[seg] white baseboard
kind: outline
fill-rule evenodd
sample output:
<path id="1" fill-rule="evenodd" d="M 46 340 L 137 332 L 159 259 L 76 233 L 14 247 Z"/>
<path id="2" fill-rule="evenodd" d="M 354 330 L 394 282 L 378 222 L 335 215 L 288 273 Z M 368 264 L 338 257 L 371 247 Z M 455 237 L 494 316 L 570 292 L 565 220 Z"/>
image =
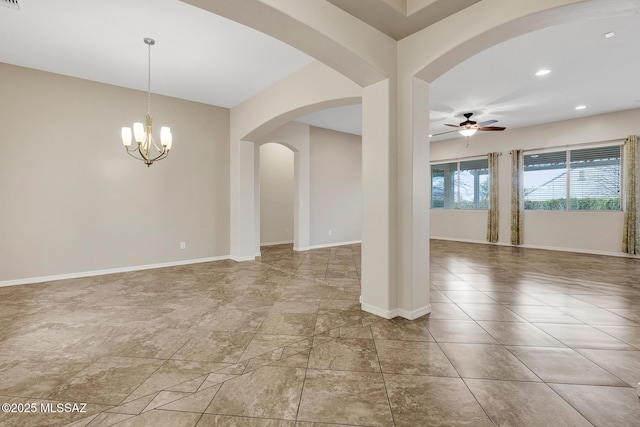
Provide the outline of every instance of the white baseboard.
<path id="1" fill-rule="evenodd" d="M 409 320 L 413 320 L 423 316 L 427 314 L 431 313 L 431 305 L 429 304 L 413 311 L 409 311 L 400 309 L 398 310 L 398 314 L 399 316 Z"/>
<path id="2" fill-rule="evenodd" d="M 443 237 L 435 236 L 431 236 L 430 239 L 433 240 L 438 240 L 458 242 L 469 243 L 485 244 L 490 245 L 511 246 L 513 246 L 508 243 L 500 242 L 493 243 L 485 240 L 465 239 L 457 238 Z"/>
<path id="3" fill-rule="evenodd" d="M 280 241 L 270 242 L 260 243 L 260 246 L 272 246 L 284 244 L 291 244 L 295 242 L 292 240 L 287 240 L 285 241 Z"/>
<path id="4" fill-rule="evenodd" d="M 413 320 L 430 313 L 431 311 L 431 307 L 430 305 L 411 311 L 400 309 L 387 310 L 365 303 L 361 303 L 361 308 L 362 310 L 380 317 L 387 319 L 391 319 L 399 316 L 409 320 Z"/>
<path id="5" fill-rule="evenodd" d="M 640 258 L 640 255 L 629 254 L 621 252 L 616 252 L 602 251 L 583 249 L 569 248 L 557 247 L 538 245 L 530 245 L 524 244 L 519 247 L 534 249 L 548 250 L 568 252 L 580 253 L 596 255 L 613 256 L 617 257 L 632 258 Z"/>
<path id="6" fill-rule="evenodd" d="M 439 240 L 469 243 L 483 244 L 504 246 L 519 247 L 532 249 L 536 249 L 557 251 L 588 254 L 631 258 L 640 258 L 640 255 L 628 254 L 621 252 L 616 252 L 592 250 L 587 249 L 558 247 L 541 245 L 531 245 L 527 244 L 519 245 L 512 245 L 509 243 L 503 242 L 491 243 L 484 240 L 463 239 L 443 237 L 431 236 L 430 239 L 435 240 Z"/>
<path id="7" fill-rule="evenodd" d="M 387 310 L 379 308 L 370 304 L 362 303 L 360 308 L 364 311 L 386 319 L 391 319 L 398 316 L 397 310 Z"/>
<path id="8" fill-rule="evenodd" d="M 260 256 L 260 253 L 257 255 L 243 257 L 239 257 L 231 255 L 227 258 L 230 259 L 237 262 L 254 261 L 256 256 Z"/>
<path id="9" fill-rule="evenodd" d="M 124 267 L 109 269 L 89 271 L 75 273 L 36 277 L 4 281 L 0 281 L 0 287 L 12 286 L 46 282 L 70 279 L 89 277 L 112 274 L 144 270 L 177 266 L 217 261 L 231 259 L 231 257 L 227 255 L 225 256 L 213 257 L 162 263 Z"/>
<path id="10" fill-rule="evenodd" d="M 304 251 L 316 249 L 335 247 L 349 245 L 357 244 L 361 244 L 361 240 L 357 240 L 355 241 L 339 242 L 333 243 L 314 245 L 310 245 L 306 247 L 294 247 L 293 250 L 296 251 Z"/>

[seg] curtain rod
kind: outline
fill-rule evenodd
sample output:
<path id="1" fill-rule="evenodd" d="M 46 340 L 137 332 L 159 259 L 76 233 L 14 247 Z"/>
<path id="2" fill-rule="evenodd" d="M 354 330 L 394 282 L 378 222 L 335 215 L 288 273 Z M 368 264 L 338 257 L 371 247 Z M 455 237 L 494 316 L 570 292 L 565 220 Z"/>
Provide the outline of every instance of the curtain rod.
<path id="1" fill-rule="evenodd" d="M 487 154 L 475 156 L 463 157 L 444 159 L 431 160 L 429 164 L 436 164 L 446 162 L 450 162 L 464 160 L 472 160 L 486 158 L 489 153 L 487 153 Z M 502 156 L 503 152 L 498 152 L 499 155 Z"/>
<path id="2" fill-rule="evenodd" d="M 629 137 L 622 137 L 624 138 L 619 138 L 607 140 L 590 142 L 577 144 L 570 144 L 559 146 L 545 147 L 530 149 L 523 149 L 523 153 L 533 152 L 540 151 L 553 151 L 559 149 L 586 147 L 586 146 L 599 145 L 611 144 L 615 142 L 620 142 L 624 143 L 624 141 Z M 512 154 L 513 150 L 509 150 L 509 154 Z"/>

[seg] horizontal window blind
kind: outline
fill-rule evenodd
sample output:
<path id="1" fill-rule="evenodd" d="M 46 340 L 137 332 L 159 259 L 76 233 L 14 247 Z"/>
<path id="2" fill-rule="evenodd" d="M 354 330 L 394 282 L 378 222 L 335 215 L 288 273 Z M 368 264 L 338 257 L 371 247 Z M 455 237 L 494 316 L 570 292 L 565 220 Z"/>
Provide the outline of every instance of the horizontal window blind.
<path id="1" fill-rule="evenodd" d="M 616 145 L 541 153 L 523 155 L 524 177 L 524 204 L 526 210 L 621 210 L 620 194 L 622 183 L 622 145 Z"/>
<path id="2" fill-rule="evenodd" d="M 476 170 L 482 172 L 486 174 L 488 173 L 488 158 L 473 160 L 463 161 L 460 162 L 460 171 L 467 170 Z"/>
<path id="3" fill-rule="evenodd" d="M 523 157 L 525 171 L 532 170 L 557 169 L 558 168 L 566 167 L 566 159 L 567 155 L 566 151 L 562 151 L 558 152 L 554 152 L 525 155 Z"/>
<path id="4" fill-rule="evenodd" d="M 567 154 L 565 150 L 560 152 L 554 152 L 525 155 L 523 156 L 524 168 L 524 179 L 523 183 L 524 191 L 524 205 L 525 209 L 536 210 L 562 210 L 566 209 L 567 177 L 567 164 L 566 160 Z"/>
<path id="5" fill-rule="evenodd" d="M 569 152 L 570 164 L 569 190 L 570 198 L 570 209 L 579 210 L 620 210 L 620 195 L 622 182 L 621 169 L 621 163 L 622 157 L 621 146 L 609 146 L 587 149 L 573 150 Z"/>

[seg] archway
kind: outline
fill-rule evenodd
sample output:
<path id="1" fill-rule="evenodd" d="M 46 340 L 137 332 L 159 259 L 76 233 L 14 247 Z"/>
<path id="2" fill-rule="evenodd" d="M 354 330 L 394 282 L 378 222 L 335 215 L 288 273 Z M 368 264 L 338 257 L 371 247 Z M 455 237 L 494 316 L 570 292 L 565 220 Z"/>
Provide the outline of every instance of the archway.
<path id="1" fill-rule="evenodd" d="M 462 61 L 489 47 L 520 35 L 553 25 L 594 17 L 637 13 L 637 5 L 623 0 L 607 1 L 594 0 L 590 1 L 558 1 L 554 4 L 535 2 L 521 2 L 506 13 L 501 2 L 482 3 L 482 11 L 473 6 L 398 42 L 398 122 L 398 178 L 399 182 L 397 247 L 398 271 L 398 283 L 397 304 L 401 316 L 403 311 L 417 314 L 428 312 L 429 298 L 429 271 L 425 261 L 429 256 L 429 216 L 428 185 L 429 143 L 427 139 L 429 132 L 429 83 Z M 363 282 L 366 267 L 363 260 Z M 482 19 L 478 19 L 478 13 L 482 13 Z M 368 295 L 364 294 L 366 304 Z"/>
<path id="2" fill-rule="evenodd" d="M 256 144 L 267 142 L 285 142 L 291 145 L 292 140 L 277 134 L 283 126 L 296 118 L 316 111 L 361 102 L 362 89 L 354 83 L 335 71 L 319 63 L 312 63 L 278 84 L 253 98 L 231 109 L 230 150 L 231 160 L 231 258 L 240 261 L 254 259 L 259 253 L 259 236 L 256 232 L 260 212 L 256 209 Z M 297 205 L 302 210 L 296 217 L 301 218 L 300 230 L 308 229 L 308 201 L 301 200 Z M 308 156 L 298 148 L 300 171 L 305 171 L 305 161 L 308 166 Z M 301 240 L 297 246 L 304 247 L 308 246 L 308 237 L 306 241 Z M 314 82 L 313 89 L 309 90 L 309 82 Z M 300 188 L 304 188 L 303 175 Z M 299 236 L 304 239 L 305 234 L 301 232 Z M 294 98 L 290 94 L 299 94 Z"/>
<path id="3" fill-rule="evenodd" d="M 260 200 L 261 194 L 259 181 L 260 177 L 260 147 L 269 143 L 276 143 L 285 147 L 293 152 L 293 226 L 292 230 L 293 236 L 294 250 L 306 250 L 309 246 L 309 232 L 310 222 L 309 208 L 310 204 L 309 199 L 310 187 L 309 172 L 310 168 L 309 163 L 310 154 L 308 126 L 297 122 L 290 122 L 263 137 L 254 144 L 254 173 L 256 178 L 255 189 L 255 209 L 254 216 L 255 238 L 255 252 L 260 253 L 261 231 L 261 211 Z"/>
<path id="4" fill-rule="evenodd" d="M 260 253 L 264 246 L 269 246 L 293 243 L 294 237 L 298 238 L 299 231 L 294 227 L 294 217 L 294 196 L 296 192 L 294 172 L 295 166 L 295 151 L 286 145 L 278 142 L 270 142 L 262 144 L 256 144 L 256 164 L 258 168 L 255 174 L 258 178 L 256 188 L 256 211 L 260 217 L 256 224 L 256 233 L 259 237 Z"/>

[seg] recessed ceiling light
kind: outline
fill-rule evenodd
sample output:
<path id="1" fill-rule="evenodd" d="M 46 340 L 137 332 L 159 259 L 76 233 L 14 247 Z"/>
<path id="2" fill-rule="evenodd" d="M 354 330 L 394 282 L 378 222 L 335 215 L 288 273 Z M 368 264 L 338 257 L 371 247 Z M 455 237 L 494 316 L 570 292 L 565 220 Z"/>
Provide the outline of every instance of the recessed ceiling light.
<path id="1" fill-rule="evenodd" d="M 586 106 L 584 105 L 578 105 L 580 106 L 576 106 L 575 109 L 577 110 L 581 110 L 586 109 Z"/>
<path id="2" fill-rule="evenodd" d="M 430 138 L 434 135 L 431 134 L 429 134 L 429 138 Z"/>
<path id="3" fill-rule="evenodd" d="M 615 36 L 615 33 L 613 31 L 609 31 L 611 32 L 604 33 L 604 37 L 607 38 L 611 38 Z"/>
<path id="4" fill-rule="evenodd" d="M 552 70 L 546 69 L 541 69 L 534 74 L 537 76 L 541 76 L 548 75 L 551 71 Z"/>

